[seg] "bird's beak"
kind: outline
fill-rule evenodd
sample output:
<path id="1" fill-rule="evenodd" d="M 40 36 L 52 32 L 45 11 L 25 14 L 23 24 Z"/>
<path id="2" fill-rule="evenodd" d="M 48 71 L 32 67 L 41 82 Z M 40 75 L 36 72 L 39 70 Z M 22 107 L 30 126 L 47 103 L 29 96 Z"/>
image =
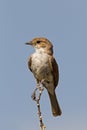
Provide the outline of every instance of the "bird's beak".
<path id="1" fill-rule="evenodd" d="M 32 45 L 32 41 L 28 42 L 24 43 L 27 45 Z"/>

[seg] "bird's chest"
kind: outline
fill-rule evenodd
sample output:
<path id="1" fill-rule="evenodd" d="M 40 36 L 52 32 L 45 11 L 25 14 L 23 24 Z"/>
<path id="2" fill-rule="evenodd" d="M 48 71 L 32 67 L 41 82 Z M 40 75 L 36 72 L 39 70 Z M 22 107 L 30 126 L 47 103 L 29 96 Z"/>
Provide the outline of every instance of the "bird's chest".
<path id="1" fill-rule="evenodd" d="M 49 58 L 47 54 L 43 53 L 34 53 L 32 56 L 32 63 L 31 68 L 35 76 L 41 77 L 44 76 L 44 77 L 48 74 L 50 73 L 50 69 Z"/>
<path id="2" fill-rule="evenodd" d="M 41 68 L 43 66 L 45 66 L 49 64 L 49 59 L 47 54 L 43 53 L 34 53 L 32 56 L 32 68 L 33 70 L 37 70 Z"/>

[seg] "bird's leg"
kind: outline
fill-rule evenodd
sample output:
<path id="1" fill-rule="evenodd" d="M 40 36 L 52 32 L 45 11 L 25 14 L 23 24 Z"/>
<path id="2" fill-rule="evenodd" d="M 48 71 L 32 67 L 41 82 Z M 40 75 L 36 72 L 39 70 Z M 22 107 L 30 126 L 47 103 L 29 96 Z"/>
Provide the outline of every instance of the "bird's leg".
<path id="1" fill-rule="evenodd" d="M 39 80 L 36 79 L 36 91 L 38 89 L 39 90 L 38 99 L 40 100 L 41 95 L 43 90 L 44 90 L 44 88 L 40 86 L 40 84 Z"/>
<path id="2" fill-rule="evenodd" d="M 32 99 L 36 101 L 37 100 L 36 95 L 36 91 L 39 89 L 40 85 L 38 80 L 36 78 L 36 87 L 34 91 L 34 93 L 33 91 L 31 98 L 32 96 Z"/>
<path id="3" fill-rule="evenodd" d="M 36 87 L 33 93 L 32 92 L 32 96 L 31 96 L 34 101 L 35 99 L 35 101 L 39 99 L 39 101 L 41 96 L 43 89 L 44 91 L 44 88 L 40 86 L 40 84 L 39 80 L 36 79 Z M 37 94 L 38 96 L 39 97 L 36 96 Z M 37 91 L 38 90 L 40 91 Z M 36 92 L 37 92 L 37 93 L 36 94 Z"/>
<path id="4" fill-rule="evenodd" d="M 40 84 L 39 80 L 36 79 L 36 88 L 39 89 L 40 88 Z"/>

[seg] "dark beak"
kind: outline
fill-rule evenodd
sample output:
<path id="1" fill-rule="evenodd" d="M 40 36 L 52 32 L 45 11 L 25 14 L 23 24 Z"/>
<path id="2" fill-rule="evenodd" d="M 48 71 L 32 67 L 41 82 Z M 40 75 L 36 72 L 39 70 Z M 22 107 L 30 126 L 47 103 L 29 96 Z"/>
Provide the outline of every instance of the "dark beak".
<path id="1" fill-rule="evenodd" d="M 27 42 L 24 44 L 28 45 L 32 45 L 32 44 L 31 40 L 30 42 Z"/>

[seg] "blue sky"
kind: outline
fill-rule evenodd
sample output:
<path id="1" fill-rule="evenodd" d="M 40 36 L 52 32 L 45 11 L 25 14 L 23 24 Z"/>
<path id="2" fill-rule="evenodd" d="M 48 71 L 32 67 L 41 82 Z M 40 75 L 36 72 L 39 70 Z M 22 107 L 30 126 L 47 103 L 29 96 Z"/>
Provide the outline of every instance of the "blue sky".
<path id="1" fill-rule="evenodd" d="M 78 130 L 87 129 L 87 100 L 86 102 L 87 96 L 87 5 L 87 0 L 56 0 L 52 1 L 48 0 L 24 0 L 26 1 L 21 0 L 17 0 L 13 1 L 9 0 L 0 0 L 0 130 L 28 130 L 33 129 L 31 130 L 39 129 L 39 122 L 37 112 L 37 108 L 35 102 L 32 101 L 31 96 L 35 86 L 35 81 L 33 75 L 29 71 L 27 65 L 28 56 L 35 51 L 32 47 L 25 46 L 25 42 L 30 40 L 35 37 L 42 36 L 47 38 L 53 43 L 54 47 L 54 55 L 59 65 L 60 73 L 60 77 L 59 88 L 56 89 L 57 96 L 62 110 L 62 116 L 56 118 L 52 116 L 51 111 L 49 99 L 46 90 L 43 93 L 41 100 L 41 108 L 44 122 L 47 127 L 46 129 L 49 130 L 57 129 L 62 130 L 66 129 L 67 130 Z"/>

